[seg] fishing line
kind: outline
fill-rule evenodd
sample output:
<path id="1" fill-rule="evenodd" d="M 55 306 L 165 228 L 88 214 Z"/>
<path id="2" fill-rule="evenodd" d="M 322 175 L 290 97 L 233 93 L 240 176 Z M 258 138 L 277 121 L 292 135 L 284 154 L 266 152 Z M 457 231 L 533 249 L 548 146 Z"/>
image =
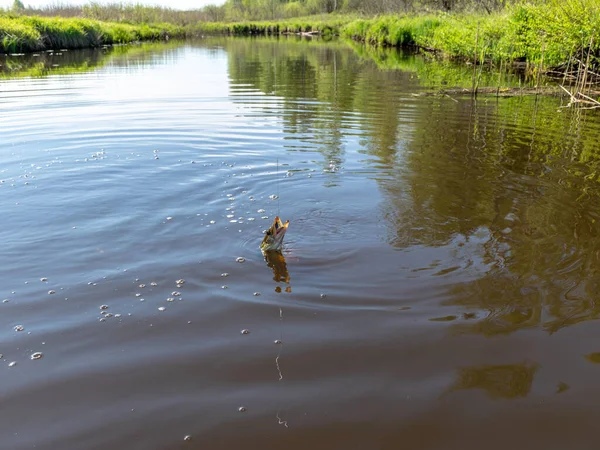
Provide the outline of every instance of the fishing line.
<path id="1" fill-rule="evenodd" d="M 279 343 L 280 347 L 275 361 L 279 377 L 279 381 L 283 381 L 283 375 L 281 369 L 279 365 L 279 358 L 281 355 L 283 348 L 283 312 L 281 306 L 279 309 L 280 332 L 280 336 Z M 280 408 L 275 415 L 278 420 L 278 424 L 283 425 L 288 429 L 288 422 L 280 417 Z"/>
<path id="2" fill-rule="evenodd" d="M 280 320 L 280 335 L 279 344 L 280 346 L 277 357 L 276 357 L 275 361 L 279 376 L 279 381 L 283 381 L 283 377 L 279 364 L 279 358 L 281 354 L 283 347 L 283 316 L 282 309 L 281 307 L 279 308 L 280 316 L 279 314 Z"/>
<path id="3" fill-rule="evenodd" d="M 283 379 L 283 375 L 279 363 L 279 359 L 281 355 L 283 348 L 283 311 L 281 307 L 279 307 L 279 329 L 280 327 L 279 349 L 275 361 L 276 366 L 279 378 L 278 380 L 280 383 Z M 279 165 L 279 161 L 277 157 L 276 164 L 276 173 L 277 181 L 276 185 L 277 191 L 277 206 L 278 216 L 281 217 L 280 210 L 280 188 Z M 282 420 L 280 416 L 280 409 L 276 412 L 276 416 L 279 425 L 283 425 L 288 429 L 288 424 L 286 420 Z"/>
<path id="4" fill-rule="evenodd" d="M 277 208 L 279 218 L 280 216 L 280 191 L 279 186 L 280 182 L 279 177 L 279 173 L 278 166 L 279 168 L 278 157 L 277 159 L 276 171 L 277 181 L 276 185 L 277 189 Z"/>

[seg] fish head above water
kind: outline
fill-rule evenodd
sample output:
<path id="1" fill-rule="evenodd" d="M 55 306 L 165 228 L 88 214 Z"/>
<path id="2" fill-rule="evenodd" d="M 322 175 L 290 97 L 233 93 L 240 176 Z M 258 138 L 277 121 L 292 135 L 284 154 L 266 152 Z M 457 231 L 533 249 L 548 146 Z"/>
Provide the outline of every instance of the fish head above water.
<path id="1" fill-rule="evenodd" d="M 260 246 L 262 252 L 271 251 L 281 251 L 283 247 L 283 242 L 285 234 L 289 225 L 289 220 L 283 223 L 278 215 L 271 226 L 267 231 Z"/>

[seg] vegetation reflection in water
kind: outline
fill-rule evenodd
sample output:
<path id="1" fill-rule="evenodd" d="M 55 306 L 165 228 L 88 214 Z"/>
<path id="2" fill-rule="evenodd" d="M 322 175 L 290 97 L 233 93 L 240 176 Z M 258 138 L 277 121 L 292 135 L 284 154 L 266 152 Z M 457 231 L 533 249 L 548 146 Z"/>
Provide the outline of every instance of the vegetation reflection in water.
<path id="1" fill-rule="evenodd" d="M 388 224 L 387 241 L 400 251 L 418 245 L 452 248 L 458 263 L 447 271 L 425 267 L 433 275 L 446 276 L 454 270 L 473 271 L 473 280 L 450 285 L 447 305 L 456 318 L 450 328 L 459 333 L 474 333 L 491 336 L 539 326 L 551 334 L 567 326 L 598 318 L 600 307 L 592 299 L 600 286 L 600 238 L 596 224 L 600 218 L 598 128 L 591 112 L 560 110 L 560 99 L 548 97 L 485 98 L 481 99 L 433 97 L 416 101 L 407 93 L 418 93 L 442 80 L 455 85 L 470 84 L 469 72 L 459 69 L 453 73 L 448 63 L 424 63 L 420 57 L 396 55 L 400 70 L 380 70 L 372 61 L 349 50 L 295 42 L 286 45 L 284 52 L 278 40 L 224 41 L 229 55 L 230 74 L 233 86 L 249 86 L 288 103 L 287 114 L 281 119 L 286 133 L 302 135 L 308 144 L 317 145 L 324 157 L 324 167 L 332 161 L 342 165 L 345 158 L 343 136 L 354 133 L 362 136 L 362 151 L 377 171 L 373 173 L 385 198 L 381 211 Z M 349 113 L 359 114 L 360 120 L 349 120 Z M 235 101 L 245 103 L 242 95 Z"/>
<path id="2" fill-rule="evenodd" d="M 151 59 L 156 63 L 157 55 L 171 53 L 182 46 L 182 41 L 172 41 L 168 43 L 151 43 L 135 44 L 94 49 L 50 51 L 12 56 L 0 56 L 0 79 L 12 79 L 28 77 L 40 78 L 55 75 L 65 75 L 95 71 L 110 64 L 120 67 L 129 67 L 138 66 Z"/>

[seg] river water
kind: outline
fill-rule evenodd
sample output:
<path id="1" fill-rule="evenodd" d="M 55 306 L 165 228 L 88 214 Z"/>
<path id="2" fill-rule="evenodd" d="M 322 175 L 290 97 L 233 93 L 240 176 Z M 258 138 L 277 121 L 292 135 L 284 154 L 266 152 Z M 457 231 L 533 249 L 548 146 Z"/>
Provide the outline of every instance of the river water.
<path id="1" fill-rule="evenodd" d="M 0 268 L 0 440 L 2 449 L 127 450 L 208 449 L 536 449 L 595 448 L 600 389 L 600 317 L 599 155 L 600 119 L 597 112 L 566 109 L 559 97 L 428 95 L 437 89 L 471 85 L 473 69 L 396 53 L 371 53 L 336 42 L 219 39 L 117 49 L 0 58 L 0 115 L 2 122 L 0 181 L 2 264 Z M 258 249 L 264 231 L 278 214 L 290 223 L 283 255 L 264 258 Z M 484 72 L 481 83 L 518 83 L 516 76 Z"/>

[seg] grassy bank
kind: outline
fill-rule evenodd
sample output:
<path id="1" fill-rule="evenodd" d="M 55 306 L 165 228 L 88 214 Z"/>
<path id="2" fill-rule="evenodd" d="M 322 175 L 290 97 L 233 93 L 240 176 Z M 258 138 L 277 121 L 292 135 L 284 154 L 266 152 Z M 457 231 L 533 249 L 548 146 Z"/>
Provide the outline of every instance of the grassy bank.
<path id="1" fill-rule="evenodd" d="M 355 15 L 326 14 L 270 21 L 238 22 L 213 22 L 201 21 L 181 26 L 170 24 L 121 23 L 100 21 L 87 18 L 49 18 L 0 15 L 0 51 L 7 52 L 37 51 L 50 48 L 80 48 L 137 41 L 154 40 L 200 34 L 255 35 L 275 35 L 285 33 L 304 33 L 315 32 L 325 36 L 339 35 L 375 46 L 417 46 L 445 56 L 480 63 L 484 61 L 501 62 L 525 61 L 534 71 L 553 69 L 563 72 L 584 67 L 592 68 L 600 66 L 600 2 L 596 0 L 558 0 L 532 1 L 512 5 L 489 14 L 467 12 L 406 15 L 383 15 L 371 18 L 362 18 Z"/>
<path id="2" fill-rule="evenodd" d="M 96 47 L 104 45 L 120 44 L 140 41 L 161 40 L 186 36 L 186 28 L 168 24 L 147 24 L 135 25 L 74 18 L 49 18 L 18 16 L 0 16 L 0 52 L 9 53 L 31 52 L 52 49 L 72 49 Z"/>
<path id="3" fill-rule="evenodd" d="M 284 33 L 318 32 L 324 35 L 338 34 L 354 40 L 377 46 L 416 46 L 433 51 L 445 56 L 478 62 L 487 61 L 527 62 L 535 69 L 543 68 L 547 69 L 589 60 L 591 67 L 600 65 L 600 38 L 594 38 L 600 30 L 600 3 L 596 0 L 552 0 L 538 3 L 522 3 L 511 6 L 502 11 L 489 14 L 472 13 L 450 14 L 445 13 L 410 15 L 384 15 L 372 18 L 359 18 L 355 16 L 323 15 L 277 21 L 226 23 L 211 22 L 198 24 L 199 31 L 206 34 L 224 33 L 234 35 L 270 35 Z"/>
<path id="4" fill-rule="evenodd" d="M 600 3 L 595 1 L 551 1 L 544 4 L 521 4 L 509 8 L 505 11 L 489 15 L 469 14 L 453 15 L 429 15 L 412 17 L 390 16 L 354 21 L 344 27 L 341 33 L 346 37 L 376 45 L 389 46 L 414 45 L 441 52 L 446 55 L 479 62 L 485 60 L 499 61 L 504 60 L 513 61 L 518 60 L 550 67 L 566 63 L 573 58 L 586 59 L 589 51 L 592 57 L 600 50 L 598 39 L 593 40 L 600 27 Z"/>
<path id="5" fill-rule="evenodd" d="M 198 33 L 210 35 L 213 34 L 221 34 L 241 36 L 258 35 L 268 36 L 289 33 L 301 33 L 316 32 L 324 36 L 340 35 L 345 26 L 357 18 L 357 16 L 325 15 L 316 15 L 289 19 L 271 21 L 225 22 L 199 22 L 195 28 Z"/>

